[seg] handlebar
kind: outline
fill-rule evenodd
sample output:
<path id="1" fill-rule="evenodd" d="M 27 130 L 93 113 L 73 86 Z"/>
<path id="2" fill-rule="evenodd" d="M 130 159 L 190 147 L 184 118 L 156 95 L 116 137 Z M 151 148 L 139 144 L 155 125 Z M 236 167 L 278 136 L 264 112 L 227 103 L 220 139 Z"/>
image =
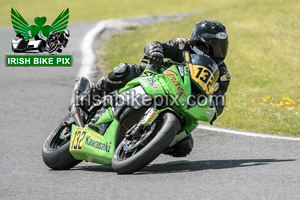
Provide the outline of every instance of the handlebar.
<path id="1" fill-rule="evenodd" d="M 173 65 L 184 65 L 185 62 L 179 63 L 180 62 L 176 62 L 170 59 L 169 59 L 165 61 L 163 65 L 152 64 L 158 69 L 161 68 L 166 69 Z M 140 61 L 146 64 L 150 64 L 152 63 L 149 63 L 149 59 L 150 59 L 148 55 L 144 55 L 141 59 Z"/>

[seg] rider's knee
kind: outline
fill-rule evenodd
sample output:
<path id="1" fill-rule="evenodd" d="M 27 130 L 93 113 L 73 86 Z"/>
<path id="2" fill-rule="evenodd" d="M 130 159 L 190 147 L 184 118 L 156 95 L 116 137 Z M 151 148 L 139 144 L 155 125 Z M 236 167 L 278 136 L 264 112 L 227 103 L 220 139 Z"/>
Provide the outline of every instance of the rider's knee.
<path id="1" fill-rule="evenodd" d="M 120 66 L 115 67 L 113 71 L 108 74 L 108 79 L 111 81 L 124 81 L 129 74 L 130 70 L 130 69 L 129 65 L 125 63 L 121 63 L 121 64 L 118 65 Z"/>

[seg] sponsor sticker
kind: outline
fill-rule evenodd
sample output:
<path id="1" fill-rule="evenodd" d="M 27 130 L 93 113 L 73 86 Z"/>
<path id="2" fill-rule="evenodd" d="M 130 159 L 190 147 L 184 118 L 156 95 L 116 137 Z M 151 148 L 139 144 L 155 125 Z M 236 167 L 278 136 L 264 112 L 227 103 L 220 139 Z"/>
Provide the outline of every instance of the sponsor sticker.
<path id="1" fill-rule="evenodd" d="M 216 34 L 216 38 L 221 39 L 226 39 L 228 36 L 226 32 L 220 32 Z"/>
<path id="2" fill-rule="evenodd" d="M 148 77 L 150 78 L 147 78 L 147 80 L 152 87 L 153 85 L 153 91 L 155 91 L 158 87 L 154 81 L 152 77 Z"/>
<path id="3" fill-rule="evenodd" d="M 207 109 L 209 110 L 206 110 L 206 114 L 207 116 L 211 116 L 212 112 L 211 114 L 211 110 Z"/>
<path id="4" fill-rule="evenodd" d="M 92 132 L 89 132 L 89 136 L 90 135 L 95 138 L 99 140 L 100 140 L 100 136 Z"/>

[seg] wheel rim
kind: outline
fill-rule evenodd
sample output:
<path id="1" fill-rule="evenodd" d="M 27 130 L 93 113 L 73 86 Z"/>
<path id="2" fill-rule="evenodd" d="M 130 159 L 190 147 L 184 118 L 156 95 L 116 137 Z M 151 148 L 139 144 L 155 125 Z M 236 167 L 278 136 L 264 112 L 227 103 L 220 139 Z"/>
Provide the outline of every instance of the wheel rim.
<path id="1" fill-rule="evenodd" d="M 57 47 L 57 44 L 55 43 L 51 43 L 49 47 L 49 53 L 51 53 L 55 51 Z"/>
<path id="2" fill-rule="evenodd" d="M 62 126 L 57 132 L 50 140 L 48 143 L 47 148 L 48 151 L 54 151 L 61 147 L 67 143 L 69 142 L 71 134 L 71 130 L 70 128 L 66 126 Z"/>
<path id="3" fill-rule="evenodd" d="M 163 120 L 157 120 L 150 126 L 145 127 L 143 134 L 139 137 L 141 138 L 135 138 L 131 140 L 125 139 L 124 140 L 122 143 L 122 148 L 119 149 L 117 153 L 117 159 L 120 160 L 125 160 L 131 157 L 137 153 L 147 145 L 156 135 L 158 131 L 161 127 L 163 124 Z"/>

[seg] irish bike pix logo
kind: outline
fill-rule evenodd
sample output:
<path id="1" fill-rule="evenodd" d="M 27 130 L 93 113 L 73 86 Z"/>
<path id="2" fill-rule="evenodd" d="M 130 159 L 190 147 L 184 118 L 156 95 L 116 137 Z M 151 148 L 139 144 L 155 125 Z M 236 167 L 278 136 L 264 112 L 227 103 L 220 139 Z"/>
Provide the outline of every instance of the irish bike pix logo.
<path id="1" fill-rule="evenodd" d="M 57 18 L 50 25 L 46 25 L 47 19 L 45 16 L 41 17 L 34 17 L 34 25 L 29 25 L 28 23 L 17 10 L 11 8 L 11 17 L 12 25 L 16 34 L 15 38 L 11 42 L 12 51 L 16 54 L 6 55 L 6 67 L 19 67 L 26 66 L 24 67 L 47 66 L 52 67 L 50 66 L 71 67 L 72 65 L 72 55 L 61 55 L 63 49 L 67 47 L 68 41 L 69 43 L 70 32 L 67 28 L 69 20 L 69 8 L 63 10 Z"/>

